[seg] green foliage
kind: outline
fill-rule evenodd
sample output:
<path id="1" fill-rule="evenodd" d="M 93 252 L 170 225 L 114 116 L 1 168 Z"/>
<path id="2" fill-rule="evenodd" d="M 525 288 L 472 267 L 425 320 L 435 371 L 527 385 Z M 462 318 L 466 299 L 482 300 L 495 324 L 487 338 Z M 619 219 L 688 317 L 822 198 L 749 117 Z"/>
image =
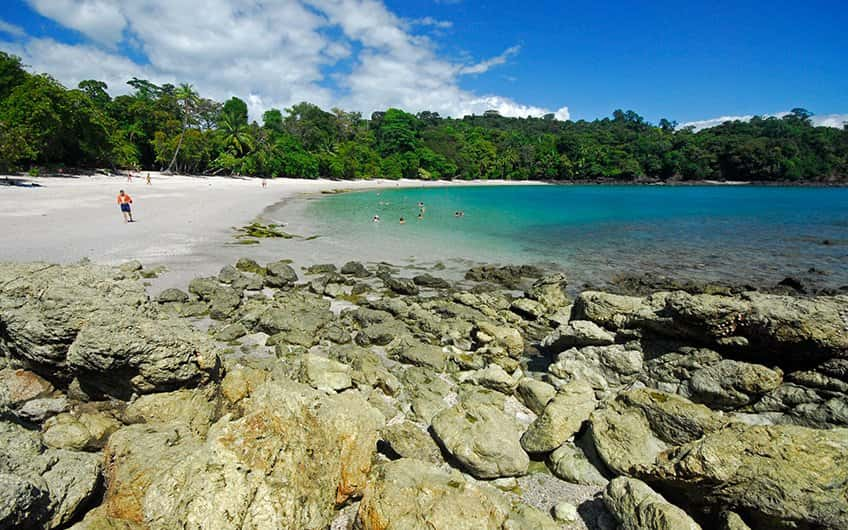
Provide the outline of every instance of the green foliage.
<path id="1" fill-rule="evenodd" d="M 336 108 L 327 111 L 302 101 L 285 110 L 269 109 L 262 117 L 262 125 L 248 122 L 248 105 L 236 96 L 222 103 L 201 97 L 190 84 L 160 85 L 136 77 L 128 81 L 134 93 L 110 98 L 105 82 L 87 79 L 70 91 L 48 76 L 27 74 L 19 58 L 0 51 L 0 170 L 8 171 L 40 165 L 103 166 L 126 168 L 166 168 L 195 173 L 239 174 L 269 177 L 366 179 L 370 178 L 604 180 L 652 182 L 704 180 L 797 181 L 848 181 L 848 128 L 813 127 L 810 112 L 798 107 L 782 118 L 757 116 L 748 122 L 730 122 L 696 133 L 664 118 L 656 127 L 632 110 L 615 110 L 611 117 L 594 121 L 560 122 L 552 114 L 537 118 L 507 118 L 494 111 L 454 120 L 426 110 L 415 115 L 393 108 L 371 114 L 370 119 Z"/>

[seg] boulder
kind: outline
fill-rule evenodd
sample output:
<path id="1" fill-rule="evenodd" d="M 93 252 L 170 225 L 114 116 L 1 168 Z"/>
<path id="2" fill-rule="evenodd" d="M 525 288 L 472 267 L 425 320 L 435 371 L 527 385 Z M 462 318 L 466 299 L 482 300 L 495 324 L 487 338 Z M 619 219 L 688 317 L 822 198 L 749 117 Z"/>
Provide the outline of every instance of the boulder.
<path id="1" fill-rule="evenodd" d="M 0 263 L 0 352 L 39 373 L 49 374 L 51 378 L 72 378 L 66 359 L 68 348 L 82 328 L 94 314 L 122 315 L 147 308 L 148 299 L 144 286 L 139 280 L 116 279 L 116 271 L 109 267 L 86 264 L 64 266 L 35 263 L 26 264 Z"/>
<path id="2" fill-rule="evenodd" d="M 189 301 L 189 295 L 180 289 L 174 288 L 167 288 L 160 293 L 156 298 L 157 302 L 162 304 L 167 303 L 184 303 Z"/>
<path id="3" fill-rule="evenodd" d="M 451 385 L 431 370 L 412 366 L 406 369 L 403 374 L 402 379 L 406 397 L 410 404 L 413 415 L 423 423 L 430 424 L 433 417 L 440 411 L 450 406 L 446 400 L 452 390 Z"/>
<path id="4" fill-rule="evenodd" d="M 626 296 L 596 291 L 582 291 L 575 301 L 572 313 L 572 319 L 592 321 L 608 329 L 616 330 L 620 328 L 634 327 L 645 321 L 656 318 L 647 300 L 641 297 Z"/>
<path id="5" fill-rule="evenodd" d="M 559 379 L 568 381 L 577 379 L 585 381 L 590 384 L 599 397 L 604 397 L 635 381 L 641 372 L 643 365 L 643 355 L 641 351 L 629 349 L 625 345 L 616 344 L 608 346 L 589 346 L 578 349 L 572 348 L 559 354 L 555 363 L 548 366 L 549 373 Z"/>
<path id="6" fill-rule="evenodd" d="M 46 517 L 49 503 L 49 497 L 46 491 L 40 488 L 31 482 L 17 475 L 0 472 L 0 527 L 5 529 L 38 527 Z"/>
<path id="7" fill-rule="evenodd" d="M 555 354 L 572 347 L 580 348 L 586 346 L 606 346 L 615 343 L 615 336 L 591 321 L 579 320 L 571 320 L 564 326 L 560 326 L 544 338 L 541 343 L 542 349 Z"/>
<path id="8" fill-rule="evenodd" d="M 496 364 L 490 364 L 486 368 L 475 371 L 468 375 L 467 380 L 480 386 L 506 394 L 511 395 L 518 383 L 500 366 Z"/>
<path id="9" fill-rule="evenodd" d="M 637 389 L 623 392 L 594 412 L 590 418 L 590 431 L 595 448 L 605 465 L 616 474 L 631 474 L 635 466 L 651 464 L 661 452 L 670 447 L 690 442 L 718 429 L 727 423 L 726 419 L 703 406 L 676 395 L 649 389 Z"/>
<path id="10" fill-rule="evenodd" d="M 763 395 L 777 388 L 782 382 L 782 372 L 773 370 L 761 365 L 729 360 L 723 360 L 715 364 L 693 372 L 688 384 L 685 395 L 695 402 L 706 404 L 713 408 L 728 410 L 751 404 L 757 400 Z"/>
<path id="11" fill-rule="evenodd" d="M 566 291 L 567 281 L 565 275 L 561 273 L 554 273 L 556 274 L 547 275 L 535 281 L 531 287 L 526 293 L 527 297 L 537 301 L 544 305 L 550 311 L 554 311 L 559 308 L 566 306 L 569 302 Z"/>
<path id="12" fill-rule="evenodd" d="M 454 406 L 439 412 L 432 420 L 433 434 L 443 447 L 470 473 L 476 477 L 485 479 L 523 475 L 527 473 L 529 458 L 522 448 L 519 440 L 521 433 L 519 425 L 496 406 L 470 399 L 464 399 Z"/>
<path id="13" fill-rule="evenodd" d="M 235 265 L 235 269 L 244 272 L 248 272 L 258 274 L 265 274 L 265 268 L 258 264 L 255 260 L 248 258 L 243 257 L 238 259 Z"/>
<path id="14" fill-rule="evenodd" d="M 242 299 L 242 294 L 238 291 L 230 287 L 219 287 L 213 290 L 206 296 L 209 306 L 209 316 L 214 319 L 219 320 L 226 320 L 230 318 L 241 303 Z"/>
<path id="15" fill-rule="evenodd" d="M 694 505 L 733 510 L 742 515 L 755 528 L 848 528 L 848 499 L 846 495 L 848 480 L 848 429 L 820 430 L 788 425 L 754 426 L 732 424 L 697 439 L 662 452 L 655 460 L 639 466 L 635 471 L 638 477 L 658 487 L 670 489 Z"/>
<path id="16" fill-rule="evenodd" d="M 194 434 L 201 437 L 206 434 L 211 424 L 215 422 L 221 414 L 222 404 L 215 388 L 210 386 L 196 389 L 184 389 L 168 392 L 145 395 L 141 396 L 129 403 L 123 413 L 123 420 L 127 423 L 172 424 L 176 423 L 183 424 Z"/>
<path id="17" fill-rule="evenodd" d="M 265 268 L 265 285 L 269 287 L 280 288 L 289 286 L 297 282 L 298 278 L 296 273 L 292 267 L 285 261 L 278 261 L 267 264 Z"/>
<path id="18" fill-rule="evenodd" d="M 194 386 L 209 380 L 217 371 L 219 362 L 215 347 L 207 337 L 182 320 L 175 318 L 163 318 L 155 320 L 131 314 L 118 318 L 113 314 L 99 312 L 91 315 L 67 351 L 67 364 L 78 376 L 81 381 L 107 394 L 119 397 L 128 397 L 132 392 L 145 393 L 168 390 L 184 386 Z"/>
<path id="19" fill-rule="evenodd" d="M 583 449 L 571 442 L 566 442 L 550 454 L 548 458 L 548 466 L 552 473 L 559 478 L 570 483 L 604 487 L 608 481 L 605 477 L 587 456 Z"/>
<path id="20" fill-rule="evenodd" d="M 549 517 L 532 517 L 540 515 L 538 511 L 520 503 L 514 503 L 506 495 L 487 485 L 468 480 L 459 472 L 440 468 L 428 463 L 413 459 L 401 459 L 377 466 L 368 484 L 357 514 L 356 526 L 364 530 L 385 530 L 391 528 L 410 530 L 514 530 L 525 529 L 550 530 L 557 527 Z"/>
<path id="21" fill-rule="evenodd" d="M 441 347 L 424 343 L 414 339 L 406 339 L 397 341 L 389 348 L 389 352 L 392 357 L 403 363 L 429 368 L 438 372 L 442 372 L 445 368 L 447 356 Z"/>
<path id="22" fill-rule="evenodd" d="M 15 413 L 17 417 L 30 422 L 41 423 L 46 419 L 57 414 L 67 411 L 70 407 L 70 403 L 67 397 L 62 396 L 57 397 L 39 398 L 28 401 L 21 406 Z"/>
<path id="23" fill-rule="evenodd" d="M 394 396 L 401 390 L 401 382 L 383 364 L 380 357 L 372 351 L 353 345 L 347 345 L 331 348 L 329 357 L 351 366 L 350 377 L 357 387 L 368 387 L 377 388 L 387 395 Z"/>
<path id="24" fill-rule="evenodd" d="M 417 286 L 435 289 L 447 289 L 451 288 L 451 284 L 446 280 L 426 273 L 413 277 L 413 281 Z"/>
<path id="25" fill-rule="evenodd" d="M 219 272 L 217 278 L 219 282 L 226 284 L 231 284 L 240 276 L 240 272 L 236 268 L 231 265 L 225 265 Z"/>
<path id="26" fill-rule="evenodd" d="M 341 274 L 348 275 L 358 278 L 364 278 L 370 276 L 371 274 L 365 267 L 362 263 L 355 261 L 350 261 L 345 263 L 340 270 Z"/>
<path id="27" fill-rule="evenodd" d="M 533 378 L 525 377 L 519 381 L 517 389 L 517 395 L 521 402 L 537 415 L 541 415 L 546 406 L 553 398 L 556 394 L 556 389 L 551 385 Z"/>
<path id="28" fill-rule="evenodd" d="M 579 431 L 583 422 L 588 418 L 597 405 L 593 389 L 586 382 L 579 380 L 574 380 L 561 387 L 553 398 L 546 406 L 543 412 L 529 427 L 521 438 L 521 446 L 529 453 L 546 453 L 554 450 Z"/>
<path id="29" fill-rule="evenodd" d="M 316 389 L 329 393 L 342 391 L 352 386 L 351 371 L 350 366 L 334 360 L 312 354 L 307 354 L 301 358 L 299 380 L 304 383 L 309 385 Z"/>
<path id="30" fill-rule="evenodd" d="M 210 428 L 205 440 L 199 439 L 180 424 L 132 425 L 114 434 L 106 448 L 110 468 L 106 498 L 107 516 L 150 524 L 156 528 L 195 527 L 228 529 L 243 528 L 327 528 L 334 517 L 334 506 L 363 493 L 383 418 L 355 392 L 327 397 L 305 386 L 283 380 L 273 380 L 255 389 L 246 400 L 243 417 L 224 416 Z"/>
<path id="31" fill-rule="evenodd" d="M 307 274 L 315 275 L 320 274 L 337 273 L 337 268 L 335 264 L 316 264 L 309 266 L 306 270 Z"/>
<path id="32" fill-rule="evenodd" d="M 531 320 L 537 320 L 544 316 L 548 309 L 541 303 L 528 298 L 518 298 L 511 303 L 510 310 L 524 318 Z"/>
<path id="33" fill-rule="evenodd" d="M 670 503 L 644 483 L 636 479 L 624 477 L 619 477 L 611 480 L 604 493 L 604 503 L 608 509 L 618 521 L 622 530 L 700 530 L 700 526 L 682 509 Z"/>
<path id="34" fill-rule="evenodd" d="M 254 331 L 260 331 L 270 335 L 281 334 L 285 342 L 310 347 L 318 342 L 320 329 L 334 320 L 334 316 L 330 309 L 330 304 L 328 300 L 296 291 L 290 291 L 276 297 L 271 304 L 263 304 L 257 313 L 256 321 L 252 327 Z M 250 327 L 244 318 L 242 322 Z"/>
<path id="35" fill-rule="evenodd" d="M 398 294 L 411 296 L 419 294 L 419 288 L 412 279 L 404 278 L 396 278 L 389 276 L 387 276 L 382 279 L 386 288 Z"/>
<path id="36" fill-rule="evenodd" d="M 43 398 L 48 396 L 53 392 L 54 388 L 52 384 L 33 372 L 26 370 L 6 368 L 0 371 L 0 409 L 7 407 L 17 409 L 28 401 L 39 398 Z"/>
<path id="37" fill-rule="evenodd" d="M 381 430 L 381 439 L 388 447 L 388 451 L 393 456 L 401 458 L 412 458 L 438 464 L 443 462 L 439 446 L 427 432 L 412 422 L 404 420 L 400 422 L 388 425 Z"/>

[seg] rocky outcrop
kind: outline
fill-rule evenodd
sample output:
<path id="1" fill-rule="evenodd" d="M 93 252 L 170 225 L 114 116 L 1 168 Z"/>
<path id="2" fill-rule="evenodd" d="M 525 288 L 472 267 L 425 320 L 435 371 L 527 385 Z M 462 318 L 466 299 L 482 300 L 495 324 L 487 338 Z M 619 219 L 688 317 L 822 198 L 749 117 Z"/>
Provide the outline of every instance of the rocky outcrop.
<path id="1" fill-rule="evenodd" d="M 487 485 L 466 480 L 463 475 L 455 471 L 444 470 L 433 465 L 415 459 L 402 459 L 378 466 L 370 479 L 358 511 L 357 526 L 363 530 L 387 530 L 393 528 L 402 528 L 406 530 L 501 530 L 505 529 L 524 530 L 552 530 L 558 527 L 549 517 L 525 505 L 516 505 L 502 493 Z M 523 512 L 533 512 L 534 517 L 527 515 Z"/>
<path id="2" fill-rule="evenodd" d="M 848 488 L 848 429 L 818 430 L 795 426 L 752 426 L 732 424 L 689 442 L 662 452 L 655 461 L 640 465 L 634 470 L 637 476 L 661 489 L 670 491 L 694 505 L 734 510 L 757 528 L 848 528 Z"/>
<path id="3" fill-rule="evenodd" d="M 670 503 L 644 483 L 636 479 L 623 477 L 618 477 L 610 482 L 604 493 L 604 502 L 609 511 L 615 516 L 623 530 L 700 530 L 700 526 L 683 510 Z"/>
<path id="4" fill-rule="evenodd" d="M 264 282 L 267 287 L 282 288 L 289 287 L 298 281 L 297 275 L 293 268 L 284 260 L 266 264 Z"/>
<path id="5" fill-rule="evenodd" d="M 593 322 L 584 320 L 570 320 L 565 326 L 561 326 L 542 340 L 541 345 L 546 351 L 554 353 L 559 353 L 568 348 L 574 347 L 593 346 L 605 346 L 613 344 L 616 341 L 614 335 L 608 332 Z"/>
<path id="6" fill-rule="evenodd" d="M 105 505 L 109 517 L 147 524 L 153 528 L 169 528 L 195 525 L 211 528 L 271 527 L 280 528 L 323 528 L 330 524 L 334 505 L 362 493 L 383 418 L 357 394 L 324 397 L 306 387 L 287 381 L 271 381 L 252 391 L 242 417 L 224 416 L 210 428 L 205 440 L 196 436 L 180 423 L 138 425 L 125 428 L 113 435 L 106 450 L 110 464 Z"/>
<path id="7" fill-rule="evenodd" d="M 616 344 L 608 346 L 589 346 L 578 349 L 573 347 L 561 353 L 556 357 L 556 361 L 548 366 L 548 372 L 556 378 L 564 381 L 579 380 L 586 382 L 593 388 L 599 397 L 605 397 L 636 380 L 643 368 L 643 353 L 637 350 L 629 349 L 623 345 Z"/>
<path id="8" fill-rule="evenodd" d="M 621 393 L 590 416 L 590 432 L 596 449 L 604 464 L 616 474 L 631 474 L 635 466 L 651 464 L 661 452 L 669 448 L 696 440 L 726 424 L 727 420 L 702 405 L 697 405 L 679 396 L 649 389 L 638 389 Z"/>

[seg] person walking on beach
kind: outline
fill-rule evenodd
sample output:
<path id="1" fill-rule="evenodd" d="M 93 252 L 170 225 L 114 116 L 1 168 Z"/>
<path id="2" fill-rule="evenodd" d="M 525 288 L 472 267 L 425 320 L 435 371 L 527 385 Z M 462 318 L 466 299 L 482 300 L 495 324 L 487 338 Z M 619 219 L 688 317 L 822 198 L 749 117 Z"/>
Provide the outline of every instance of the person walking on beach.
<path id="1" fill-rule="evenodd" d="M 119 205 L 125 222 L 134 222 L 132 215 L 131 208 L 132 200 L 130 196 L 124 192 L 125 191 L 121 189 L 117 197 L 117 202 Z"/>
<path id="2" fill-rule="evenodd" d="M 151 185 L 152 183 L 149 171 L 146 175 L 146 183 L 147 185 Z"/>

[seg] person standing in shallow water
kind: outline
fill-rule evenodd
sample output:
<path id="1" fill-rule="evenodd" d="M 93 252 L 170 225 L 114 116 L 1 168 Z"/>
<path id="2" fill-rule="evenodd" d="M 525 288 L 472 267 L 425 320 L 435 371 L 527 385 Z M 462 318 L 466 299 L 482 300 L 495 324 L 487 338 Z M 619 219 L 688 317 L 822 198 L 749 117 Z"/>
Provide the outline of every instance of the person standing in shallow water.
<path id="1" fill-rule="evenodd" d="M 120 190 L 117 198 L 117 202 L 120 207 L 125 222 L 134 222 L 132 215 L 131 208 L 132 200 L 130 196 L 123 191 L 125 190 Z"/>

